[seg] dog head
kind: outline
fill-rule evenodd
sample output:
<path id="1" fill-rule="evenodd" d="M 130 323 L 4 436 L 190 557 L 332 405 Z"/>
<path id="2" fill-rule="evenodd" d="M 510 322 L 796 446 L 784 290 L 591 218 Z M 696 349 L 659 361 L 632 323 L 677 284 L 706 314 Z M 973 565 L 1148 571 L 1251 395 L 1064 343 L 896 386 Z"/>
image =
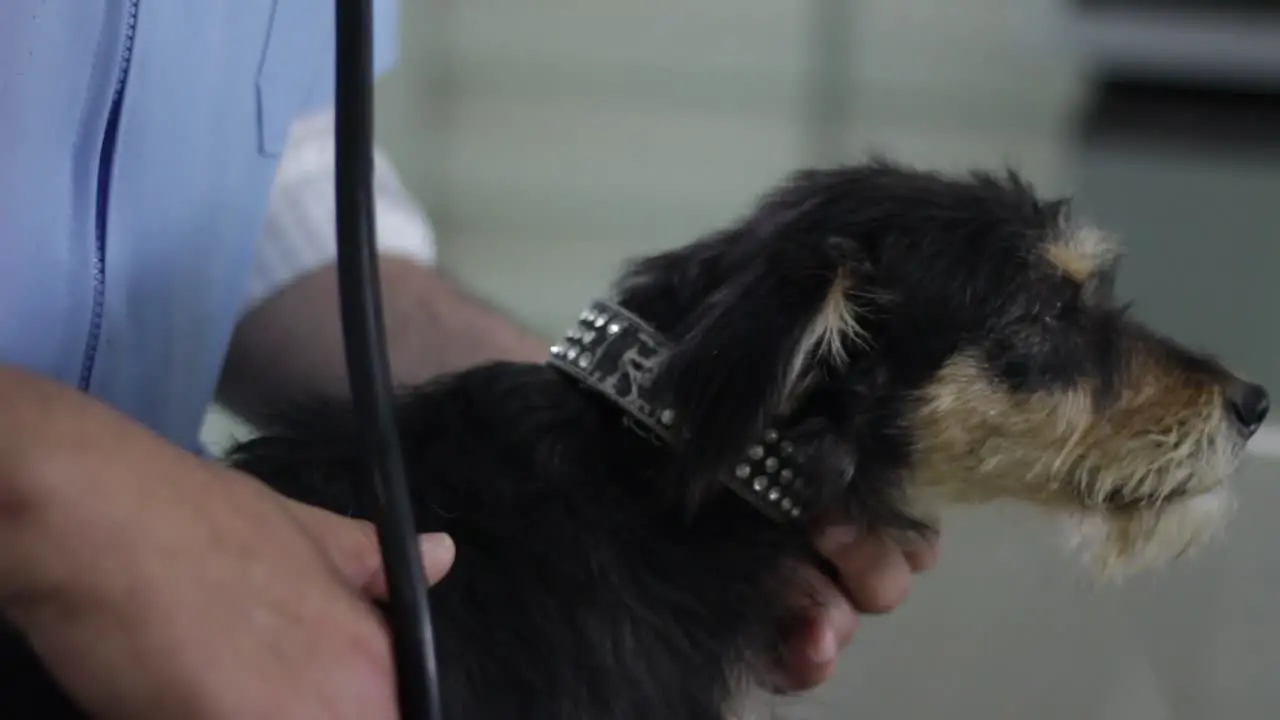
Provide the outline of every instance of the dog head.
<path id="1" fill-rule="evenodd" d="M 1208 537 L 1225 519 L 1232 502 L 1227 479 L 1269 409 L 1265 390 L 1133 320 L 1111 296 L 1119 252 L 1100 231 L 1074 225 L 1066 202 L 1041 200 L 1020 179 L 979 174 L 955 179 L 875 162 L 852 167 L 802 172 L 764 199 L 743 221 L 686 247 L 637 261 L 615 286 L 619 302 L 655 326 L 675 346 L 655 375 L 682 425 L 681 459 L 701 482 L 690 490 L 695 499 L 715 492 L 747 447 L 771 427 L 784 429 L 804 467 L 812 522 L 851 521 L 878 530 L 927 530 L 934 503 L 983 503 L 1004 499 L 1025 501 L 1071 518 L 1089 556 L 1104 575 L 1171 559 Z"/>

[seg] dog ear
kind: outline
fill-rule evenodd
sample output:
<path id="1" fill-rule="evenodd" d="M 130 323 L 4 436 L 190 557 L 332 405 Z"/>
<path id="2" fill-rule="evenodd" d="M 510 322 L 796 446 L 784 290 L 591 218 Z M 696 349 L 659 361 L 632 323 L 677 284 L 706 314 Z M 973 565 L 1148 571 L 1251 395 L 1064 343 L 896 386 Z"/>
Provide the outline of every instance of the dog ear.
<path id="1" fill-rule="evenodd" d="M 762 239 L 740 257 L 750 257 L 719 286 L 684 323 L 673 350 L 657 372 L 656 383 L 674 411 L 682 435 L 682 465 L 698 477 L 714 477 L 735 463 L 749 444 L 758 441 L 773 419 L 794 407 L 815 380 L 846 365 L 867 340 L 855 302 L 861 280 L 867 276 L 866 265 L 855 242 L 839 239 L 811 242 Z"/>

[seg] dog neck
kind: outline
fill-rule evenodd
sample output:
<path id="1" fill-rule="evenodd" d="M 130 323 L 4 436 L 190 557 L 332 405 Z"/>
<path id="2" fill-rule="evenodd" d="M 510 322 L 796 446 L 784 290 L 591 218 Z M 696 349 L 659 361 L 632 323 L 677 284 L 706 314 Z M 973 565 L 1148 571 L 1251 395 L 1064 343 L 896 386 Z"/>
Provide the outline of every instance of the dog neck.
<path id="1" fill-rule="evenodd" d="M 579 317 L 578 323 L 567 332 L 561 342 L 550 349 L 549 365 L 568 375 L 586 389 L 606 398 L 621 410 L 623 423 L 659 446 L 675 447 L 682 437 L 677 413 L 655 390 L 653 380 L 659 367 L 671 350 L 671 344 L 643 320 L 616 304 L 605 300 L 595 300 Z M 797 522 L 806 515 L 803 504 L 805 485 L 796 468 L 793 443 L 776 429 L 766 429 L 756 441 L 745 448 L 739 461 L 721 481 L 769 517 L 780 522 Z"/>

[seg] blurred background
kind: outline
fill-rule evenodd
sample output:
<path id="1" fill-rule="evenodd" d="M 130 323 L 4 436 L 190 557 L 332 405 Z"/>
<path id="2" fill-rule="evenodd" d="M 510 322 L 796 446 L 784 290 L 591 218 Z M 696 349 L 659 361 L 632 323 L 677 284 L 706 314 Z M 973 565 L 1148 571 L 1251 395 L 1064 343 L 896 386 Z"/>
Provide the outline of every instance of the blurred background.
<path id="1" fill-rule="evenodd" d="M 402 65 L 379 88 L 380 137 L 434 220 L 442 266 L 474 292 L 552 339 L 607 282 L 625 258 L 683 243 L 739 215 L 760 192 L 797 166 L 853 160 L 874 151 L 936 169 L 1013 166 L 1047 193 L 1073 194 L 1080 212 L 1120 234 L 1129 251 L 1120 288 L 1157 327 L 1216 351 L 1241 372 L 1280 389 L 1280 337 L 1271 320 L 1280 298 L 1280 23 L 1276 0 L 453 0 L 403 0 Z M 1280 474 L 1280 431 L 1266 428 L 1240 475 L 1241 510 L 1225 539 L 1198 557 L 1120 588 L 1091 589 L 1058 544 L 1054 529 L 1017 508 L 992 508 L 948 518 L 940 567 L 920 580 L 910 601 L 892 616 L 867 619 L 835 678 L 812 696 L 779 706 L 797 720 L 932 718 L 1000 720 L 1231 720 L 1280 716 L 1280 627 L 1271 616 L 1280 593 Z"/>

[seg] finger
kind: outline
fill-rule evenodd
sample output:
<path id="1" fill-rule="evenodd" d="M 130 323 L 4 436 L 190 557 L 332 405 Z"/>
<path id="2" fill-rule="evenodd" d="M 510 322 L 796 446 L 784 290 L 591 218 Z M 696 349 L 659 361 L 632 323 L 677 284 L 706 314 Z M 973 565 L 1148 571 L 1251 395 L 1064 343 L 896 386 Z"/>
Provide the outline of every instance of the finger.
<path id="1" fill-rule="evenodd" d="M 921 573 L 932 569 L 937 564 L 939 555 L 938 540 L 936 534 L 911 545 L 903 551 L 909 566 L 914 573 Z"/>
<path id="2" fill-rule="evenodd" d="M 456 547 L 452 539 L 448 535 L 441 533 L 429 533 L 419 537 L 420 552 L 424 569 L 429 585 L 433 585 L 443 578 L 451 568 L 456 555 Z M 380 564 L 360 589 L 377 601 L 386 599 L 389 591 L 385 572 Z"/>
<path id="3" fill-rule="evenodd" d="M 803 568 L 802 586 L 806 594 L 804 609 L 796 624 L 786 636 L 777 684 L 787 691 L 797 691 L 810 689 L 825 681 L 834 670 L 840 650 L 852 642 L 858 626 L 858 616 L 843 594 L 816 570 Z"/>
<path id="4" fill-rule="evenodd" d="M 849 528 L 836 528 L 819 538 L 819 547 L 838 568 L 856 610 L 861 613 L 880 614 L 889 612 L 905 601 L 910 589 L 912 569 L 902 550 L 883 536 L 873 534 L 857 537 Z"/>

